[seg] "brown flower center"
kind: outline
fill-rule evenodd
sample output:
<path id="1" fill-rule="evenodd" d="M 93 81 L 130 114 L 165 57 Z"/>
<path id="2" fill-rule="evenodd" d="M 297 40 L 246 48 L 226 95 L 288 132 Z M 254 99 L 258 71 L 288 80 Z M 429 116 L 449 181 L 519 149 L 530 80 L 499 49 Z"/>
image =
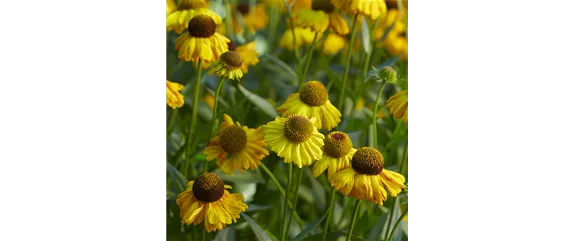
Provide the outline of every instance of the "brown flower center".
<path id="1" fill-rule="evenodd" d="M 236 125 L 233 125 L 222 130 L 220 134 L 220 144 L 223 149 L 230 154 L 234 154 L 240 151 L 246 146 L 247 142 L 247 136 L 245 131 L 240 127 Z"/>
<path id="2" fill-rule="evenodd" d="M 213 202 L 219 200 L 223 196 L 224 192 L 224 184 L 220 177 L 213 173 L 204 173 L 197 178 L 194 183 L 192 187 L 194 196 L 198 199 L 204 202 Z"/>
<path id="3" fill-rule="evenodd" d="M 195 37 L 202 38 L 207 38 L 213 36 L 216 31 L 216 25 L 213 19 L 210 17 L 206 15 L 197 15 L 191 19 L 188 25 L 188 31 L 190 35 Z"/>
<path id="4" fill-rule="evenodd" d="M 249 13 L 249 4 L 241 3 L 242 4 L 238 4 L 237 9 L 242 15 L 245 15 Z"/>
<path id="5" fill-rule="evenodd" d="M 284 128 L 284 133 L 287 138 L 291 141 L 296 143 L 303 142 L 310 138 L 313 133 L 314 129 L 313 123 L 307 118 L 302 116 L 296 115 L 291 115 L 285 123 Z"/>
<path id="6" fill-rule="evenodd" d="M 337 158 L 342 157 L 346 155 L 351 151 L 352 147 L 352 140 L 343 132 L 335 131 L 328 134 L 324 142 L 324 146 L 323 148 L 325 153 L 330 156 Z"/>
<path id="7" fill-rule="evenodd" d="M 328 13 L 330 13 L 334 11 L 335 9 L 334 5 L 329 1 L 331 0 L 313 0 L 312 3 L 312 9 L 318 11 L 322 11 Z"/>
<path id="8" fill-rule="evenodd" d="M 243 64 L 241 56 L 236 52 L 234 51 L 230 51 L 226 52 L 220 56 L 221 61 L 227 65 L 233 67 L 240 68 L 242 65 Z"/>
<path id="9" fill-rule="evenodd" d="M 372 175 L 377 175 L 381 173 L 383 169 L 384 165 L 384 160 L 382 154 L 377 150 L 373 148 L 369 147 L 363 147 L 358 150 L 353 156 L 351 163 L 352 168 L 356 171 L 363 174 Z"/>
<path id="10" fill-rule="evenodd" d="M 328 99 L 328 93 L 325 87 L 318 81 L 309 81 L 301 86 L 299 92 L 300 96 L 300 100 L 306 104 L 312 106 L 320 106 L 326 103 Z"/>
<path id="11" fill-rule="evenodd" d="M 236 45 L 234 41 L 230 40 L 230 42 L 228 42 L 228 50 L 231 51 L 235 51 L 236 49 Z"/>

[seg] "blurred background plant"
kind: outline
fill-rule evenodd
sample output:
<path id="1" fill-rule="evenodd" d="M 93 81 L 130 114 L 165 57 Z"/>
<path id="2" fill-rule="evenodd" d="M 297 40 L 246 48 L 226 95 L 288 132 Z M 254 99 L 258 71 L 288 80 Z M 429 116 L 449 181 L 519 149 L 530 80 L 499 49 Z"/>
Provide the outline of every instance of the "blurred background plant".
<path id="1" fill-rule="evenodd" d="M 312 0 L 253 0 L 173 1 L 167 0 L 167 47 L 166 66 L 168 85 L 166 153 L 167 165 L 167 192 L 166 219 L 168 240 L 202 240 L 203 225 L 182 225 L 179 208 L 175 200 L 187 187 L 188 182 L 197 178 L 203 171 L 206 160 L 203 151 L 225 113 L 248 128 L 257 128 L 279 116 L 276 108 L 285 102 L 288 96 L 298 91 L 301 83 L 313 80 L 321 82 L 329 92 L 329 98 L 342 114 L 342 120 L 335 129 L 347 133 L 355 147 L 373 146 L 383 154 L 385 169 L 401 173 L 408 180 L 407 149 L 408 112 L 404 90 L 408 90 L 408 30 L 407 17 L 408 1 L 386 1 L 386 10 L 374 19 L 333 9 L 350 29 L 348 34 L 328 28 L 313 31 L 309 28 L 297 27 L 300 18 L 292 21 L 292 17 L 314 8 Z M 224 174 L 214 161 L 208 162 L 208 170 L 217 174 L 226 184 L 234 186 L 231 192 L 244 194 L 248 208 L 237 222 L 214 233 L 207 233 L 206 240 L 278 240 L 282 222 L 283 190 L 278 189 L 276 181 L 284 188 L 288 180 L 288 165 L 273 151 L 261 161 L 265 166 L 231 175 Z M 180 61 L 174 43 L 187 26 L 188 19 L 178 24 L 180 19 L 185 19 L 188 10 L 206 7 L 221 17 L 222 21 L 217 25 L 216 32 L 232 40 L 228 47 L 241 55 L 244 61 L 243 76 L 239 81 L 230 81 L 223 85 L 218 100 L 216 127 L 212 126 L 215 96 L 220 78 L 207 69 L 211 63 L 202 65 L 203 73 L 198 74 L 195 62 Z M 336 193 L 331 217 L 327 218 L 330 197 L 333 189 L 324 173 L 315 179 L 310 168 L 303 168 L 299 187 L 295 221 L 287 228 L 288 240 L 321 240 L 324 232 L 328 240 L 345 240 L 353 214 L 355 199 Z M 406 190 L 394 198 L 390 198 L 381 206 L 365 201 L 357 216 L 351 240 L 408 240 L 407 215 L 408 199 Z M 194 105 L 197 109 L 196 129 L 191 129 Z M 387 103 L 390 97 L 400 92 L 395 102 Z M 197 85 L 199 98 L 194 104 L 194 92 Z M 323 231 L 326 219 L 330 219 L 328 229 Z M 330 131 L 320 130 L 326 136 Z M 199 85 L 195 82 L 200 75 Z"/>

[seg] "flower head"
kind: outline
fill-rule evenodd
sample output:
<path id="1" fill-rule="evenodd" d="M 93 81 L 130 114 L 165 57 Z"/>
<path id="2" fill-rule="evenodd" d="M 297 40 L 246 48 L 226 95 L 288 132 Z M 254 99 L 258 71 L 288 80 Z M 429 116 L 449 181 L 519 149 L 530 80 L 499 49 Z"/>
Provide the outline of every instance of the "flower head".
<path id="1" fill-rule="evenodd" d="M 263 128 L 252 129 L 245 126 L 241 126 L 239 122 L 234 123 L 230 116 L 224 114 L 224 120 L 220 127 L 217 135 L 212 139 L 204 150 L 207 162 L 216 159 L 218 165 L 223 172 L 231 176 L 235 170 L 244 171 L 248 169 L 254 170 L 260 164 L 260 160 L 269 154 L 265 148 L 265 143 L 263 139 Z"/>
<path id="2" fill-rule="evenodd" d="M 200 7 L 192 8 L 192 6 L 201 6 L 202 1 L 193 0 L 196 3 L 189 5 L 185 5 L 185 1 L 179 1 L 178 7 L 176 11 L 172 12 L 167 16 L 166 21 L 167 31 L 173 31 L 179 33 L 183 32 L 188 26 L 189 21 L 194 17 L 201 14 L 211 16 L 217 25 L 222 23 L 221 17 L 216 13 L 204 7 Z"/>
<path id="3" fill-rule="evenodd" d="M 404 185 L 405 179 L 401 174 L 384 169 L 384 160 L 382 154 L 376 149 L 368 147 L 363 147 L 356 151 L 352 158 L 350 166 L 338 172 L 331 177 L 329 181 L 334 188 L 347 196 L 353 197 L 357 199 L 365 199 L 377 204 L 382 205 L 383 201 L 387 199 L 387 192 L 393 197 L 398 195 L 406 186 Z"/>
<path id="4" fill-rule="evenodd" d="M 184 96 L 180 93 L 178 92 L 184 89 L 184 86 L 180 84 L 175 82 L 171 82 L 167 80 L 166 79 L 167 86 L 166 90 L 167 94 L 167 101 L 166 101 L 169 106 L 174 109 L 182 107 L 184 103 Z"/>
<path id="5" fill-rule="evenodd" d="M 178 58 L 184 61 L 191 61 L 196 62 L 200 60 L 209 63 L 215 61 L 224 53 L 228 50 L 227 43 L 231 40 L 220 34 L 215 32 L 216 24 L 215 20 L 209 15 L 200 14 L 192 18 L 189 22 L 188 27 L 188 31 L 178 37 L 175 43 L 175 49 L 178 50 Z"/>
<path id="6" fill-rule="evenodd" d="M 290 11 L 297 11 L 301 9 L 307 9 L 311 7 L 311 0 L 287 0 L 285 1 L 287 5 L 288 6 L 292 6 Z M 272 8 L 278 8 L 282 10 L 283 12 L 286 10 L 284 1 L 282 0 L 263 0 L 264 4 Z"/>
<path id="7" fill-rule="evenodd" d="M 241 68 L 243 66 L 243 62 L 241 56 L 237 52 L 233 51 L 228 51 L 221 55 L 218 61 L 213 64 L 213 69 L 218 76 L 232 80 L 239 80 L 243 75 Z"/>
<path id="8" fill-rule="evenodd" d="M 254 41 L 245 44 L 238 47 L 236 47 L 234 42 L 232 41 L 228 44 L 229 50 L 231 50 L 236 51 L 241 57 L 243 61 L 243 63 L 241 67 L 241 69 L 244 74 L 248 73 L 248 66 L 253 66 L 259 63 L 259 53 L 255 51 L 256 46 L 256 42 Z"/>
<path id="9" fill-rule="evenodd" d="M 331 0 L 332 4 L 337 8 L 349 14 L 361 14 L 369 17 L 374 20 L 387 11 L 387 8 L 384 0 Z"/>
<path id="10" fill-rule="evenodd" d="M 408 90 L 404 90 L 392 96 L 387 100 L 387 104 L 386 105 L 389 110 L 390 113 L 396 117 L 394 118 L 401 119 L 405 123 L 409 122 L 408 121 Z"/>
<path id="11" fill-rule="evenodd" d="M 308 119 L 307 117 L 299 115 L 292 115 L 286 118 L 280 116 L 265 125 L 264 137 L 265 141 L 274 152 L 280 157 L 284 158 L 285 163 L 293 163 L 299 167 L 311 165 L 314 160 L 320 159 L 323 153 L 322 149 L 324 136 L 319 132 L 315 126 L 315 118 Z"/>
<path id="12" fill-rule="evenodd" d="M 353 146 L 351 139 L 344 132 L 334 131 L 327 135 L 324 141 L 323 152 L 322 158 L 314 164 L 312 172 L 313 176 L 317 177 L 322 173 L 328 168 L 328 176 L 329 178 L 333 177 L 335 173 L 349 166 L 350 161 L 357 150 Z"/>
<path id="13" fill-rule="evenodd" d="M 293 41 L 293 32 L 291 29 L 287 29 L 284 33 L 280 40 L 280 46 L 288 49 L 293 50 L 302 46 L 311 44 L 315 36 L 314 32 L 307 28 L 296 27 L 294 28 L 295 36 L 295 44 Z"/>
<path id="14" fill-rule="evenodd" d="M 311 117 L 315 117 L 317 121 L 316 125 L 318 129 L 323 128 L 329 130 L 335 127 L 341 120 L 341 113 L 331 104 L 327 90 L 319 81 L 310 81 L 302 85 L 298 93 L 291 94 L 281 106 L 277 107 L 277 111 L 281 113 L 283 117 L 294 114 Z"/>
<path id="15" fill-rule="evenodd" d="M 226 189 L 231 189 L 230 185 L 224 185 L 223 181 L 215 173 L 204 173 L 198 177 L 195 181 L 190 181 L 186 190 L 179 195 L 176 202 L 180 209 L 181 222 L 184 224 L 192 224 L 197 225 L 204 221 L 206 230 L 211 233 L 216 230 L 220 230 L 227 225 L 235 222 L 240 217 L 240 213 L 245 211 L 248 206 L 243 202 L 244 198 L 242 194 L 230 194 Z"/>
<path id="16" fill-rule="evenodd" d="M 311 9 L 304 9 L 294 12 L 293 17 L 295 20 L 295 26 L 305 28 L 309 28 L 313 31 L 319 32 L 321 33 L 328 29 L 340 35 L 344 35 L 349 33 L 349 28 L 346 22 L 341 15 L 334 11 L 335 7 L 331 3 L 329 0 L 314 0 L 312 3 Z"/>
<path id="17" fill-rule="evenodd" d="M 343 49 L 345 45 L 346 41 L 345 38 L 341 37 L 341 36 L 334 33 L 330 33 L 326 38 L 324 41 L 322 50 L 325 55 L 332 55 L 337 53 Z"/>
<path id="18" fill-rule="evenodd" d="M 268 18 L 265 4 L 261 3 L 257 4 L 253 8 L 249 9 L 249 4 L 243 3 L 242 4 L 238 4 L 237 8 L 244 26 L 251 32 L 255 32 L 258 30 L 263 29 L 267 26 L 268 22 Z M 237 17 L 233 18 L 233 24 L 234 30 L 237 34 L 242 30 Z"/>

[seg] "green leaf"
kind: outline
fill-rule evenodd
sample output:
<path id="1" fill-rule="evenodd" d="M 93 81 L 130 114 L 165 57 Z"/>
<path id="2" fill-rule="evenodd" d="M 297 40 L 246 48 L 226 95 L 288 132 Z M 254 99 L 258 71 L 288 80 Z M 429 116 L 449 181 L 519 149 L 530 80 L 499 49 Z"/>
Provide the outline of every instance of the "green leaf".
<path id="1" fill-rule="evenodd" d="M 283 70 L 289 75 L 290 79 L 297 81 L 298 77 L 294 69 L 287 64 L 281 60 L 272 55 L 266 54 L 261 56 L 261 59 L 268 59 Z"/>
<path id="2" fill-rule="evenodd" d="M 325 218 L 328 215 L 329 209 L 327 209 L 322 217 L 321 217 L 315 221 L 315 222 L 308 226 L 297 235 L 292 241 L 301 241 L 317 227 L 320 225 L 320 224 Z"/>
<path id="3" fill-rule="evenodd" d="M 362 30 L 361 32 L 361 36 L 363 48 L 365 52 L 365 53 L 369 53 L 371 50 L 370 32 L 369 34 L 370 29 L 366 21 L 366 18 L 362 18 L 361 25 Z"/>
<path id="4" fill-rule="evenodd" d="M 386 215 L 379 217 L 379 218 L 375 224 L 371 229 L 371 230 L 368 234 L 367 239 L 366 237 L 365 241 L 378 241 L 380 236 L 382 235 L 382 232 L 387 219 L 388 219 L 388 212 Z"/>
<path id="5" fill-rule="evenodd" d="M 268 115 L 273 118 L 278 116 L 278 112 L 275 109 L 268 101 L 261 97 L 251 92 L 240 85 L 236 85 L 236 86 L 245 97 L 255 104 L 258 107 Z"/>
<path id="6" fill-rule="evenodd" d="M 167 164 L 167 170 L 169 175 L 172 180 L 172 191 L 176 193 L 180 193 L 184 191 L 187 187 L 188 180 L 174 167 L 168 162 L 166 162 Z"/>
<path id="7" fill-rule="evenodd" d="M 224 173 L 219 169 L 217 169 L 213 172 L 217 175 L 224 181 L 229 182 L 248 184 L 261 183 L 265 183 L 265 181 L 261 175 L 259 174 L 261 173 L 252 172 L 248 171 L 242 172 L 237 171 L 232 174 L 234 175 L 228 175 Z"/>
<path id="8" fill-rule="evenodd" d="M 268 234 L 254 221 L 247 215 L 243 213 L 241 213 L 241 216 L 248 222 L 259 241 L 272 241 Z"/>
<path id="9" fill-rule="evenodd" d="M 218 231 L 216 236 L 214 237 L 213 241 L 235 241 L 236 231 L 234 226 L 228 226 L 230 227 L 226 227 L 219 231 Z"/>

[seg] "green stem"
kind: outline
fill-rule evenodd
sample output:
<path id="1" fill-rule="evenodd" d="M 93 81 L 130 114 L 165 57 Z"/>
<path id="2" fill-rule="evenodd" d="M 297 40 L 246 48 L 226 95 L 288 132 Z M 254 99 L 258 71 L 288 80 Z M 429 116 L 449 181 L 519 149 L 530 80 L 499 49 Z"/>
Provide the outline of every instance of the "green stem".
<path id="1" fill-rule="evenodd" d="M 220 93 L 223 88 L 225 82 L 225 78 L 221 78 L 219 82 L 215 93 L 214 100 L 213 114 L 212 115 L 211 127 L 208 136 L 208 140 L 207 138 L 208 144 L 209 144 L 214 127 L 215 128 L 217 121 L 217 120 L 218 101 Z M 204 169 L 203 171 L 205 174 L 208 170 L 208 161 L 206 160 L 204 164 Z"/>
<path id="2" fill-rule="evenodd" d="M 291 11 L 288 6 L 286 0 L 283 0 L 288 17 L 289 18 L 291 23 L 291 27 L 293 42 L 293 46 L 296 59 L 297 69 L 297 73 L 299 74 L 301 64 L 300 61 L 301 61 L 300 58 L 299 53 L 296 42 L 296 37 L 294 28 L 294 22 L 293 18 L 291 14 Z"/>
<path id="3" fill-rule="evenodd" d="M 202 237 L 202 241 L 205 241 L 206 239 L 206 233 L 207 233 L 205 228 L 203 228 Z"/>
<path id="4" fill-rule="evenodd" d="M 394 197 L 392 201 L 390 213 L 389 219 L 387 227 L 385 231 L 385 235 L 382 237 L 387 237 L 387 233 L 388 234 L 391 227 L 391 223 L 394 215 L 395 205 L 398 198 L 399 197 Z"/>
<path id="5" fill-rule="evenodd" d="M 400 223 L 404 217 L 408 212 L 408 207 L 402 214 L 399 218 L 395 223 L 391 232 L 391 233 L 387 239 L 387 241 L 391 241 L 393 236 L 394 236 L 394 234 L 398 227 Z"/>
<path id="6" fill-rule="evenodd" d="M 226 13 L 225 22 L 226 34 L 232 39 L 230 40 L 235 40 L 235 31 L 232 24 L 232 17 L 233 19 L 231 8 L 230 0 L 226 0 L 225 3 Z"/>
<path id="7" fill-rule="evenodd" d="M 171 139 L 171 133 L 173 129 L 176 122 L 176 118 L 178 114 L 177 111 L 177 109 L 175 109 L 171 111 L 171 115 L 169 116 L 167 129 L 166 133 L 167 135 L 166 137 L 169 142 Z"/>
<path id="8" fill-rule="evenodd" d="M 407 135 L 405 147 L 405 150 L 403 156 L 402 161 L 400 165 L 400 174 L 404 175 L 405 169 L 407 166 L 406 161 L 407 163 L 408 149 L 408 135 Z"/>
<path id="9" fill-rule="evenodd" d="M 197 73 L 196 74 L 196 81 L 194 90 L 194 94 L 192 110 L 192 114 L 191 125 L 188 137 L 188 141 L 192 139 L 192 135 L 195 130 L 197 123 L 198 108 L 200 83 L 201 77 L 201 70 L 202 60 L 200 59 L 197 64 L 196 69 Z M 190 151 L 191 146 L 188 146 L 188 151 Z M 188 142 L 191 143 L 191 141 Z"/>
<path id="10" fill-rule="evenodd" d="M 386 85 L 386 84 L 384 81 L 380 86 L 375 102 L 373 110 L 372 124 L 373 126 L 373 148 L 377 149 L 378 144 L 377 141 L 377 135 L 378 137 L 377 130 L 377 116 L 379 101 L 382 94 L 383 90 Z"/>
<path id="11" fill-rule="evenodd" d="M 328 213 L 326 218 L 325 225 L 322 236 L 322 241 L 326 241 L 326 239 L 330 222 L 332 214 L 333 206 L 334 206 L 334 202 L 336 195 L 336 190 L 333 188 L 331 195 L 330 202 L 330 204 L 328 208 Z"/>
<path id="12" fill-rule="evenodd" d="M 285 197 L 286 195 L 285 191 L 282 187 L 281 185 L 272 172 L 262 163 L 260 163 L 260 167 L 268 174 L 272 181 L 278 189 L 282 195 L 283 196 Z M 301 228 L 305 227 L 304 226 L 303 222 L 297 214 L 295 213 L 294 217 L 295 219 L 298 223 Z M 293 206 L 290 200 L 288 202 L 289 208 L 292 208 L 293 210 Z"/>
<path id="13" fill-rule="evenodd" d="M 289 163 L 288 180 L 286 188 L 285 199 L 283 210 L 283 214 L 281 224 L 280 233 L 281 237 L 281 241 L 284 241 L 283 232 L 284 232 L 287 213 L 287 208 L 289 201 L 290 187 L 292 179 L 292 163 Z"/>
<path id="14" fill-rule="evenodd" d="M 308 54 L 307 59 L 302 76 L 301 77 L 299 83 L 301 85 L 305 82 L 309 68 L 310 64 L 313 54 L 315 46 L 317 42 L 318 34 L 318 32 L 315 32 L 315 35 L 313 40 Z"/>
<path id="15" fill-rule="evenodd" d="M 351 239 L 352 233 L 357 216 L 358 212 L 359 212 L 360 206 L 362 200 L 357 200 L 355 205 L 355 209 L 353 215 L 350 226 L 346 240 L 346 241 L 350 241 Z"/>
<path id="16" fill-rule="evenodd" d="M 303 168 L 299 168 L 298 177 L 295 185 L 294 196 L 294 200 L 292 209 L 291 214 L 288 219 L 287 225 L 286 227 L 285 234 L 283 234 L 287 237 L 288 236 L 289 228 L 291 224 L 292 218 L 296 213 L 296 207 L 298 202 L 298 198 L 299 196 L 298 192 L 302 177 L 303 173 L 302 174 Z"/>
<path id="17" fill-rule="evenodd" d="M 351 35 L 349 44 L 347 48 L 347 53 L 345 57 L 346 58 L 345 63 L 345 67 L 341 83 L 341 88 L 338 101 L 337 107 L 339 111 L 343 112 L 342 109 L 344 101 L 345 95 L 346 90 L 347 78 L 351 63 L 351 57 L 352 49 L 355 37 L 355 29 L 357 24 L 356 24 L 358 17 L 358 12 L 354 17 L 351 29 Z"/>

